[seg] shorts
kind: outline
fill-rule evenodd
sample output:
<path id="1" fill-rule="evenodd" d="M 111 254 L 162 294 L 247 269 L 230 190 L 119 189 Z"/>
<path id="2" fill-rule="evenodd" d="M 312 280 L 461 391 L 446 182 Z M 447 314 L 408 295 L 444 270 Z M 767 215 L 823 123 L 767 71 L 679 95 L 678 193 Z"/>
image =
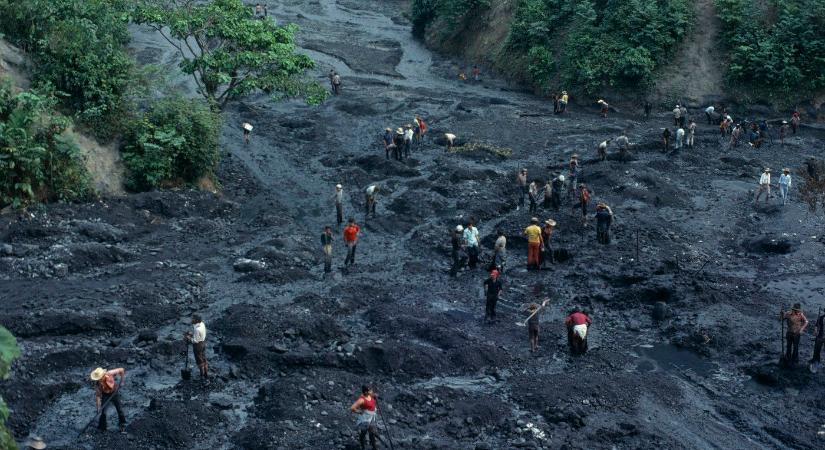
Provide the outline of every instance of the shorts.
<path id="1" fill-rule="evenodd" d="M 528 335 L 530 339 L 538 338 L 539 332 L 539 328 L 538 324 L 528 324 Z"/>

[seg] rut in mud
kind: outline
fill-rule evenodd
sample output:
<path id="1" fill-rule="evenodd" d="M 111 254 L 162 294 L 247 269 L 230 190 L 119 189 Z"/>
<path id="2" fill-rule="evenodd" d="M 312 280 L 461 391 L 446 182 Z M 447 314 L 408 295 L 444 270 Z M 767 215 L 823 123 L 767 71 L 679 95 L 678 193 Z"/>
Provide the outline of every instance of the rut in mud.
<path id="1" fill-rule="evenodd" d="M 800 301 L 810 313 L 823 304 L 822 222 L 798 203 L 753 207 L 753 191 L 762 167 L 799 167 L 807 155 L 822 152 L 824 132 L 811 125 L 779 147 L 729 149 L 718 142 L 715 128 L 700 122 L 697 148 L 667 155 L 658 151 L 658 134 L 672 121 L 665 111 L 644 122 L 631 113 L 599 118 L 596 111 L 575 104 L 566 116 L 554 116 L 548 103 L 487 77 L 479 84 L 457 84 L 449 60 L 433 55 L 411 38 L 402 1 L 293 1 L 268 8 L 281 22 L 294 21 L 302 27 L 301 46 L 319 62 L 319 80 L 332 66 L 343 75 L 344 93 L 315 108 L 294 101 L 277 105 L 265 96 L 245 100 L 226 113 L 220 195 L 189 191 L 156 192 L 113 198 L 86 205 L 56 205 L 0 220 L 0 322 L 19 337 L 24 354 L 0 389 L 13 411 L 9 422 L 16 435 L 40 434 L 52 448 L 273 449 L 357 448 L 349 406 L 363 383 L 374 385 L 396 449 L 622 448 L 819 448 L 823 442 L 816 434 L 825 420 L 821 374 L 778 370 L 778 306 Z M 532 177 L 547 179 L 575 153 L 592 160 L 596 143 L 626 130 L 635 145 L 631 161 L 587 162 L 580 178 L 616 213 L 612 245 L 597 245 L 593 228 L 583 228 L 567 203 L 558 211 L 540 209 L 539 216 L 559 221 L 554 243 L 570 257 L 542 273 L 525 271 L 526 242 L 520 235 L 531 214 L 517 207 L 512 189 L 516 168 L 527 167 Z M 488 254 L 497 227 L 510 235 L 509 264 L 498 324 L 483 324 L 482 272 L 463 271 L 456 280 L 448 277 L 449 230 L 472 215 L 476 219 Z M 100 365 L 127 368 L 124 397 L 129 433 L 76 435 L 94 413 L 88 371 Z M 335 243 L 335 275 L 324 278 L 318 238 L 324 224 L 334 224 L 333 185 L 344 184 L 346 213 L 364 226 L 354 269 L 342 273 L 343 245 Z M 210 332 L 208 353 L 215 378 L 208 387 L 180 380 L 184 332 L 192 312 L 201 313 Z M 404 162 L 385 161 L 379 131 L 409 123 L 417 112 L 430 120 L 430 138 Z M 594 321 L 588 355 L 568 357 L 562 319 L 576 303 L 590 310 Z M 529 354 L 521 304 L 550 296 L 551 308 L 543 315 L 539 354 Z M 175 66 L 173 55 L 157 36 L 135 28 L 134 50 L 143 61 Z M 513 149 L 506 159 L 486 152 L 448 153 L 432 139 L 449 130 L 463 140 Z M 363 189 L 373 182 L 382 186 L 377 218 L 363 222 Z M 264 268 L 241 274 L 232 268 L 239 257 L 265 261 Z M 245 121 L 256 125 L 250 145 L 243 145 L 238 126 Z M 651 314 L 657 301 L 668 305 L 666 319 L 655 322 Z M 802 357 L 810 356 L 810 339 L 803 340 Z"/>

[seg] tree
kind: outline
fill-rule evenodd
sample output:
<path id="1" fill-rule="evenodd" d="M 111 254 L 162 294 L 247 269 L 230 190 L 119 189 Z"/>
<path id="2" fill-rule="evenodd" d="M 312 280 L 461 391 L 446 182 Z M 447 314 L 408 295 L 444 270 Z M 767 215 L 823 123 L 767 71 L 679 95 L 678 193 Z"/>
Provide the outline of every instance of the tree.
<path id="1" fill-rule="evenodd" d="M 317 83 L 306 81 L 303 76 L 306 70 L 314 68 L 314 63 L 308 56 L 295 53 L 295 25 L 278 26 L 271 18 L 254 18 L 252 9 L 239 0 L 140 0 L 135 9 L 134 22 L 149 26 L 163 36 L 178 52 L 182 59 L 180 66 L 183 72 L 192 76 L 200 93 L 215 107 L 222 109 L 231 101 L 258 90 L 274 94 L 279 97 L 305 97 L 309 103 L 318 103 L 326 97 L 326 90 Z"/>
<path id="2" fill-rule="evenodd" d="M 10 368 L 11 362 L 21 355 L 15 337 L 5 328 L 0 325 L 0 379 L 7 379 Z M 17 449 L 16 444 L 10 432 L 5 428 L 5 423 L 9 415 L 8 409 L 1 396 L 0 399 L 0 448 L 5 449 Z"/>

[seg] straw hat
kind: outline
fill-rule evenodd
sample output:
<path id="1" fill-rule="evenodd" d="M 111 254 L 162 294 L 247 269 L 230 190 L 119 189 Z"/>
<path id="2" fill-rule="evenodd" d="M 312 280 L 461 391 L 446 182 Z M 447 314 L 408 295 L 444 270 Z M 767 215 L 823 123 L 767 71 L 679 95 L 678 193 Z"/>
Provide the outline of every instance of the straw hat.
<path id="1" fill-rule="evenodd" d="M 411 124 L 407 124 L 406 127 L 407 128 L 412 128 L 412 125 Z"/>
<path id="2" fill-rule="evenodd" d="M 462 232 L 463 230 L 463 226 L 461 225 L 457 225 L 455 230 L 458 232 Z"/>
<path id="3" fill-rule="evenodd" d="M 764 172 L 771 172 L 771 169 L 766 167 L 764 170 Z"/>
<path id="4" fill-rule="evenodd" d="M 243 123 L 242 128 L 247 131 L 251 131 L 253 130 L 253 126 L 251 124 L 247 123 Z"/>
<path id="5" fill-rule="evenodd" d="M 342 189 L 342 185 L 340 184 L 338 184 L 334 187 L 338 190 L 341 190 Z"/>
<path id="6" fill-rule="evenodd" d="M 799 303 L 797 303 L 793 305 L 791 310 L 794 311 L 801 311 L 801 304 Z"/>
<path id="7" fill-rule="evenodd" d="M 788 122 L 784 120 L 783 119 L 782 124 L 787 124 Z"/>
<path id="8" fill-rule="evenodd" d="M 781 172 L 786 173 L 790 173 L 790 169 L 789 168 L 785 168 L 781 170 L 783 171 Z"/>
<path id="9" fill-rule="evenodd" d="M 46 448 L 47 446 L 44 441 L 40 437 L 36 436 L 31 436 L 26 444 L 26 447 L 31 448 L 38 450 L 42 450 Z"/>
<path id="10" fill-rule="evenodd" d="M 567 94 L 567 91 L 562 91 L 563 96 L 565 94 Z"/>
<path id="11" fill-rule="evenodd" d="M 551 219 L 547 219 L 545 222 L 545 224 L 550 225 L 548 226 L 554 227 L 558 224 L 557 223 L 555 220 Z"/>
<path id="12" fill-rule="evenodd" d="M 403 134 L 404 132 L 403 128 L 400 127 L 396 129 L 396 134 Z"/>
<path id="13" fill-rule="evenodd" d="M 578 159 L 579 157 L 579 155 L 578 154 L 574 154 L 571 156 L 571 160 Z"/>
<path id="14" fill-rule="evenodd" d="M 392 131 L 391 128 L 387 127 L 383 130 L 391 132 Z"/>
<path id="15" fill-rule="evenodd" d="M 560 182 L 564 182 L 565 180 L 565 179 L 564 175 L 559 175 L 558 178 Z"/>
<path id="16" fill-rule="evenodd" d="M 602 202 L 598 202 L 597 207 L 598 208 L 603 208 L 605 209 L 609 206 L 606 203 Z"/>
<path id="17" fill-rule="evenodd" d="M 538 222 L 539 224 L 539 219 L 537 217 L 533 217 L 532 219 L 531 217 L 531 223 L 537 224 Z"/>
<path id="18" fill-rule="evenodd" d="M 91 372 L 90 375 L 91 380 L 96 381 L 98 381 L 104 377 L 106 373 L 106 370 L 100 367 L 98 367 Z"/>

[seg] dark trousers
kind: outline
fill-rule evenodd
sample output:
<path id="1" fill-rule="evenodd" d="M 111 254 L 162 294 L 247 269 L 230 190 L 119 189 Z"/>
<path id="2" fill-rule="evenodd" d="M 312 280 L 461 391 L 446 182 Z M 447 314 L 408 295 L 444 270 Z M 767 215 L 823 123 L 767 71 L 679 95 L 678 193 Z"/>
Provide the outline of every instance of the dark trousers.
<path id="1" fill-rule="evenodd" d="M 587 338 L 583 339 L 574 333 L 572 327 L 567 327 L 568 337 L 568 342 L 570 349 L 572 355 L 584 355 L 587 351 Z"/>
<path id="2" fill-rule="evenodd" d="M 478 247 L 474 246 L 467 246 L 468 260 L 468 266 L 472 269 L 476 268 L 478 262 L 479 256 L 479 251 Z"/>
<path id="3" fill-rule="evenodd" d="M 601 226 L 597 225 L 597 241 L 602 244 L 610 244 L 609 228 L 606 226 Z"/>
<path id="4" fill-rule="evenodd" d="M 195 358 L 196 363 L 199 369 L 200 375 L 202 378 L 206 378 L 208 375 L 208 362 L 206 358 L 206 341 L 195 343 L 193 345 L 193 351 Z"/>
<path id="5" fill-rule="evenodd" d="M 825 338 L 818 338 L 815 342 L 813 355 L 811 361 L 813 363 L 819 363 L 821 359 L 821 353 L 823 346 L 825 343 Z"/>
<path id="6" fill-rule="evenodd" d="M 485 317 L 486 319 L 493 320 L 496 318 L 496 314 L 495 310 L 498 299 L 498 296 L 487 296 L 486 302 Z"/>
<path id="7" fill-rule="evenodd" d="M 119 425 L 124 427 L 127 421 L 123 412 L 118 391 L 111 394 L 102 394 L 101 403 L 103 406 L 108 400 L 109 402 L 100 413 L 98 428 L 105 431 L 107 428 L 107 417 L 106 410 L 111 406 L 115 407 L 118 417 Z M 112 401 L 109 401 L 110 397 Z"/>
<path id="8" fill-rule="evenodd" d="M 785 357 L 787 362 L 794 363 L 798 363 L 799 359 L 798 351 L 800 342 L 801 334 L 796 334 L 789 331 L 786 334 L 786 350 Z"/>
<path id="9" fill-rule="evenodd" d="M 459 252 L 455 251 L 452 254 L 452 265 L 450 271 L 450 276 L 455 277 L 460 269 L 467 263 L 467 258 Z"/>
<path id="10" fill-rule="evenodd" d="M 553 252 L 552 246 L 547 238 L 545 237 L 543 250 L 540 255 L 541 259 L 541 264 L 543 267 L 547 261 L 552 264 L 555 262 Z"/>
<path id="11" fill-rule="evenodd" d="M 710 113 L 706 112 L 707 122 L 710 126 L 711 125 L 713 124 L 712 119 L 712 117 Z"/>
<path id="12" fill-rule="evenodd" d="M 536 199 L 533 195 L 529 195 L 529 212 L 531 213 L 535 213 L 537 209 L 537 203 Z"/>
<path id="13" fill-rule="evenodd" d="M 518 186 L 517 194 L 519 197 L 519 207 L 523 207 L 525 203 L 525 197 L 528 193 L 528 188 L 525 186 Z"/>
<path id="14" fill-rule="evenodd" d="M 409 158 L 411 152 L 412 144 L 413 141 L 411 140 L 405 140 L 404 153 L 405 151 L 405 157 Z"/>
<path id="15" fill-rule="evenodd" d="M 340 203 L 336 203 L 336 216 L 337 224 L 340 226 L 343 222 L 343 211 L 342 204 Z"/>
<path id="16" fill-rule="evenodd" d="M 556 210 L 560 209 L 561 201 L 561 194 L 558 190 L 554 190 L 551 199 L 552 207 Z"/>
<path id="17" fill-rule="evenodd" d="M 357 244 L 358 243 L 349 243 L 347 244 L 348 248 L 348 252 L 344 264 L 345 266 L 354 264 L 355 260 L 355 255 Z"/>
<path id="18" fill-rule="evenodd" d="M 361 450 L 366 450 L 366 436 L 369 435 L 370 446 L 374 450 L 378 450 L 377 443 L 377 430 L 376 425 L 372 424 L 367 427 L 363 428 L 359 430 L 359 441 Z"/>

